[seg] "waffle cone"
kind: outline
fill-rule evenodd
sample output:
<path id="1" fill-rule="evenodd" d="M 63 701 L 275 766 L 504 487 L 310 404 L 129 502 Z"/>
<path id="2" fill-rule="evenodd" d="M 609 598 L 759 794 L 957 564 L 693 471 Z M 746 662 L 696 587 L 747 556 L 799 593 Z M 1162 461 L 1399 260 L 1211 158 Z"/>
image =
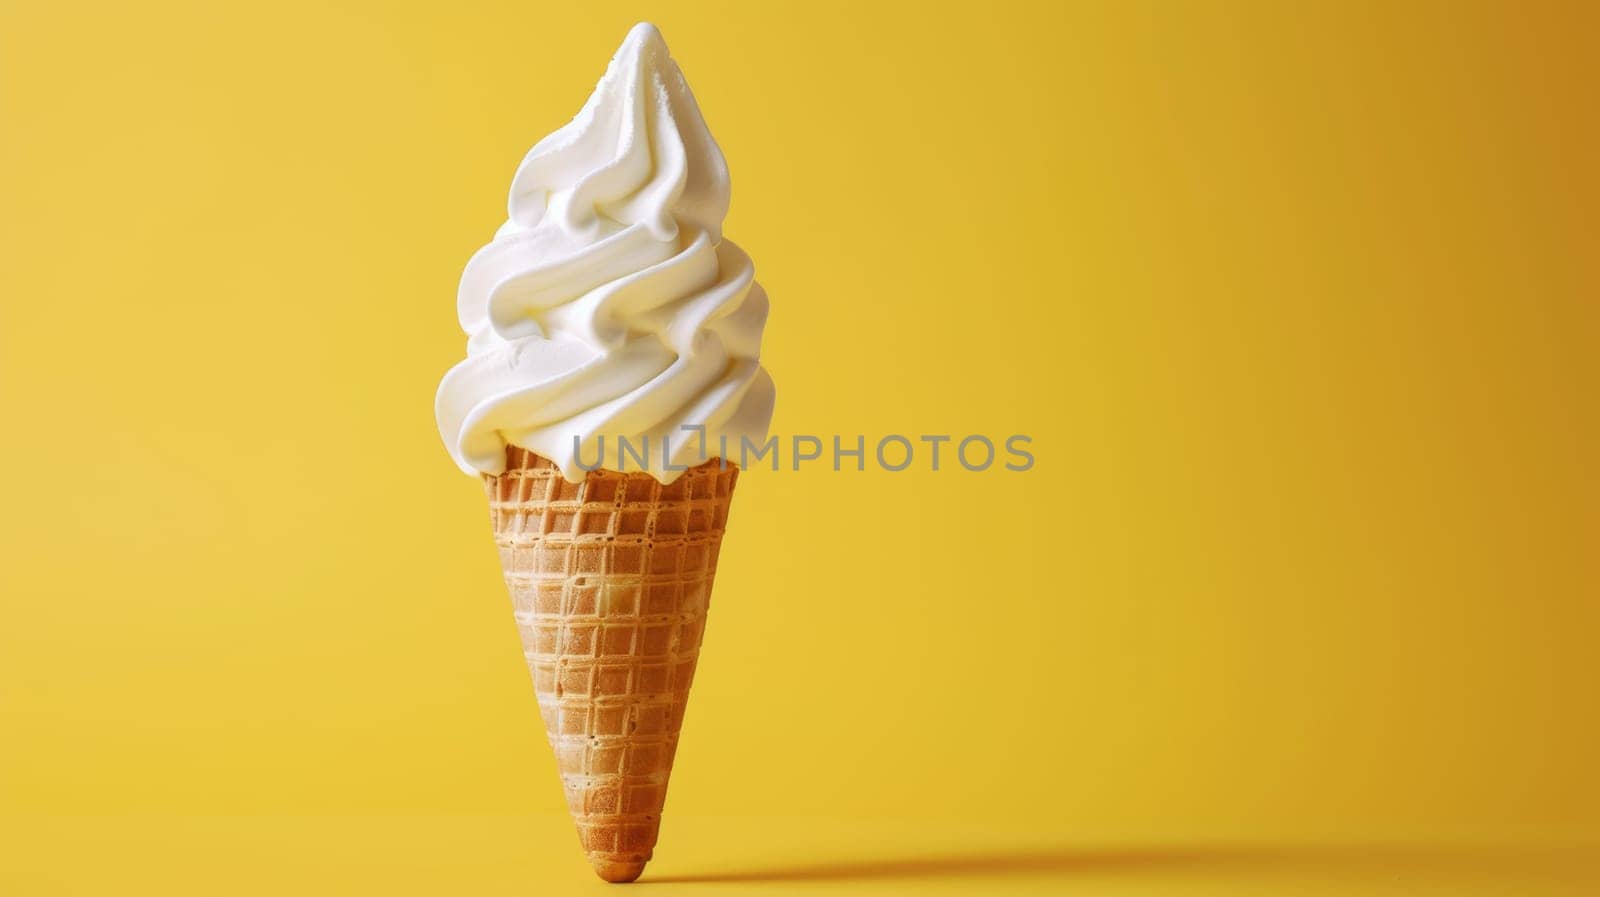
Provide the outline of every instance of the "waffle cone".
<path id="1" fill-rule="evenodd" d="M 718 554 L 739 469 L 716 459 L 691 469 L 665 487 L 646 472 L 590 471 L 582 483 L 568 483 L 550 460 L 511 446 L 506 473 L 485 479 L 495 536 L 539 706 L 583 848 L 600 878 L 614 882 L 635 880 L 652 856 L 689 690 L 697 660 Z"/>

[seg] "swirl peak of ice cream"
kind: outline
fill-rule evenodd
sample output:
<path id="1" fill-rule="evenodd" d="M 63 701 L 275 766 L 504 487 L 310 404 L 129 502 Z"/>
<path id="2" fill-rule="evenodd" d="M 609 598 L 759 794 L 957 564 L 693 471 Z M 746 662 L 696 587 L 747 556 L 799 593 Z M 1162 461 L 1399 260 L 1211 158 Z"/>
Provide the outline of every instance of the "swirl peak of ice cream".
<path id="1" fill-rule="evenodd" d="M 735 458 L 742 439 L 764 442 L 774 403 L 774 386 L 758 359 L 768 303 L 747 255 L 720 235 L 730 196 L 726 163 L 657 28 L 643 22 L 632 29 L 587 102 L 571 122 L 538 142 L 519 165 L 510 190 L 508 222 L 466 264 L 458 292 L 458 319 L 469 336 L 467 358 L 449 371 L 439 386 L 435 411 L 442 437 L 456 463 L 467 473 L 497 475 L 504 470 L 506 444 L 518 445 L 554 461 L 568 480 L 581 480 L 585 467 L 646 471 L 669 483 L 686 467 L 718 455 L 723 444 Z"/>

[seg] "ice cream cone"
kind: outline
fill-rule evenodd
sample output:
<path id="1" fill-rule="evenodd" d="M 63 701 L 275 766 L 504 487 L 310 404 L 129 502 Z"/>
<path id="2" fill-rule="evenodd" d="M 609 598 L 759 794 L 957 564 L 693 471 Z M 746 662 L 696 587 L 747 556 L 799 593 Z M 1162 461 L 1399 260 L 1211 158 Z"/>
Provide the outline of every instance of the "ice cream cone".
<path id="1" fill-rule="evenodd" d="M 441 380 L 433 408 L 442 439 L 457 467 L 486 481 L 495 534 L 543 716 L 584 849 L 603 880 L 632 881 L 652 855 L 737 469 L 714 460 L 686 471 L 680 465 L 709 446 L 766 446 L 776 389 L 759 356 L 769 302 L 749 256 L 721 232 L 730 199 L 728 166 L 658 28 L 642 22 L 631 29 L 579 114 L 528 150 L 512 179 L 505 222 L 466 264 L 456 296 L 457 319 L 468 336 L 466 354 Z M 624 449 L 640 449 L 631 473 Z M 601 469 L 584 470 L 591 448 Z"/>
<path id="2" fill-rule="evenodd" d="M 634 881 L 652 856 L 688 694 L 698 656 L 717 558 L 739 469 L 715 459 L 688 470 L 667 486 L 645 472 L 590 471 L 582 483 L 569 483 L 550 460 L 515 446 L 507 448 L 507 469 L 499 476 L 485 476 L 496 541 L 543 719 L 583 848 L 599 877 L 610 882 Z"/>

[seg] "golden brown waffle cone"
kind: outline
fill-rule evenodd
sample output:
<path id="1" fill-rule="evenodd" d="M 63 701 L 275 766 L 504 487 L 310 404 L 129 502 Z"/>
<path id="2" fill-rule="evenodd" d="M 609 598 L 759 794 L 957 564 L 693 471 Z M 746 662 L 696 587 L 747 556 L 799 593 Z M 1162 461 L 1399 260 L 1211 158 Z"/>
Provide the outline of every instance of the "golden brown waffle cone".
<path id="1" fill-rule="evenodd" d="M 599 876 L 612 883 L 636 880 L 653 852 L 687 697 L 698 655 L 720 545 L 739 469 L 715 459 L 690 470 L 665 487 L 647 473 L 589 472 L 583 484 L 568 483 L 550 460 L 511 446 L 505 474 L 485 478 L 495 536 L 541 712 L 583 848 Z"/>

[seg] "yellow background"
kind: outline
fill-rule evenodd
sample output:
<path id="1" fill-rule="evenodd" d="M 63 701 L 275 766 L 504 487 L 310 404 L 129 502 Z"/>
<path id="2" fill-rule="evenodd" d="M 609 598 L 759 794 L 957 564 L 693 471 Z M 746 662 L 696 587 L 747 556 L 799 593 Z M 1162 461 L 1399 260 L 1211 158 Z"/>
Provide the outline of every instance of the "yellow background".
<path id="1" fill-rule="evenodd" d="M 653 876 L 769 879 L 769 890 L 1030 888 L 1122 893 L 1378 888 L 1590 893 L 1585 839 L 1599 836 L 1600 473 L 1600 266 L 1596 13 L 1580 4 L 1201 4 L 173 3 L 82 5 L 0 2 L 0 795 L 0 893 L 556 893 L 590 886 L 542 737 L 476 483 L 452 468 L 432 424 L 434 385 L 464 350 L 452 303 L 460 266 L 501 222 L 510 174 L 529 145 L 575 113 L 631 23 L 659 23 L 731 164 L 736 194 L 726 232 L 750 252 L 773 299 L 765 356 L 779 387 L 776 433 L 1030 433 L 1038 463 L 1030 473 L 749 473 L 740 490 Z"/>

